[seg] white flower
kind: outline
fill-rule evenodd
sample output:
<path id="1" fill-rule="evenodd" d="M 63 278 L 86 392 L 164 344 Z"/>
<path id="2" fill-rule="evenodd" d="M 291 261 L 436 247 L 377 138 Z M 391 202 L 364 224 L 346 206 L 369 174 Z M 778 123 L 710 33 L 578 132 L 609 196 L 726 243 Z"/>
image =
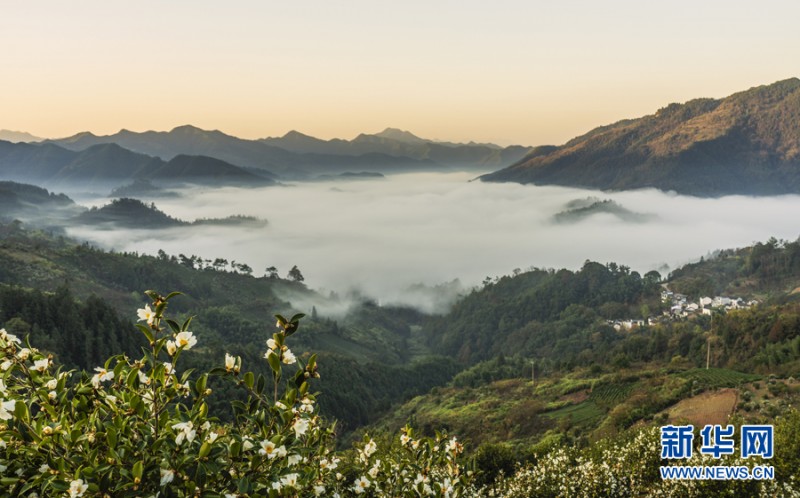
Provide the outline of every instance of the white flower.
<path id="1" fill-rule="evenodd" d="M 400 437 L 400 441 L 403 446 L 407 445 L 411 438 L 406 434 L 402 434 Z"/>
<path id="2" fill-rule="evenodd" d="M 180 348 L 190 349 L 197 344 L 197 340 L 194 336 L 192 332 L 185 331 L 177 334 L 175 338 L 176 345 Z"/>
<path id="3" fill-rule="evenodd" d="M 261 447 L 259 454 L 268 456 L 269 460 L 275 457 L 275 451 L 276 445 L 272 442 L 268 440 L 264 440 L 259 443 Z"/>
<path id="4" fill-rule="evenodd" d="M 170 340 L 171 341 L 167 341 L 166 345 L 167 351 L 170 356 L 174 355 L 177 351 L 178 348 L 175 342 Z"/>
<path id="5" fill-rule="evenodd" d="M 461 448 L 461 445 L 457 442 L 457 438 L 453 437 L 448 443 L 447 447 L 447 451 L 449 452 L 456 453 L 460 452 Z"/>
<path id="6" fill-rule="evenodd" d="M 373 441 L 375 440 L 370 439 L 370 440 L 365 446 L 363 450 L 363 452 L 367 458 L 369 457 L 377 451 L 377 444 Z"/>
<path id="7" fill-rule="evenodd" d="M 149 377 L 144 373 L 140 370 L 137 371 L 139 372 L 137 372 L 140 384 L 146 385 L 150 385 L 151 381 L 151 378 Z"/>
<path id="8" fill-rule="evenodd" d="M 82 479 L 81 479 L 71 481 L 69 489 L 69 494 L 70 498 L 82 497 L 88 488 L 88 484 L 87 486 Z"/>
<path id="9" fill-rule="evenodd" d="M 286 410 L 287 408 L 287 406 L 281 402 L 279 401 L 275 403 L 275 407 L 281 410 Z"/>
<path id="10" fill-rule="evenodd" d="M 145 307 L 137 310 L 139 321 L 146 321 L 148 325 L 153 325 L 155 318 L 155 314 L 147 304 Z"/>
<path id="11" fill-rule="evenodd" d="M 2 378 L 0 378 L 0 395 L 5 395 L 6 393 L 7 387 L 4 382 Z"/>
<path id="12" fill-rule="evenodd" d="M 175 475 L 173 470 L 161 468 L 160 471 L 160 484 L 162 487 L 174 480 Z"/>
<path id="13" fill-rule="evenodd" d="M 231 355 L 227 353 L 225 355 L 225 365 L 226 371 L 232 371 L 235 369 L 236 363 L 236 358 Z"/>
<path id="14" fill-rule="evenodd" d="M 50 363 L 49 359 L 45 358 L 46 359 L 42 359 L 34 361 L 34 363 L 33 368 L 41 373 L 42 373 L 48 368 Z"/>
<path id="15" fill-rule="evenodd" d="M 102 367 L 95 367 L 96 374 L 91 378 L 91 384 L 96 388 L 100 388 L 100 383 L 106 381 L 113 380 L 114 376 L 114 371 L 109 371 Z"/>
<path id="16" fill-rule="evenodd" d="M 364 493 L 366 489 L 370 487 L 371 482 L 365 476 L 361 476 L 355 483 L 353 489 L 356 494 Z"/>
<path id="17" fill-rule="evenodd" d="M 297 484 L 298 474 L 296 473 L 291 473 L 286 475 L 281 478 L 281 482 L 284 486 L 291 487 L 295 487 Z"/>
<path id="18" fill-rule="evenodd" d="M 3 361 L 5 362 L 0 363 L 0 370 L 5 371 L 9 369 L 11 367 L 12 363 L 10 360 Z"/>
<path id="19" fill-rule="evenodd" d="M 176 445 L 180 446 L 185 439 L 191 443 L 194 439 L 196 435 L 196 431 L 193 427 L 193 425 L 191 421 L 185 422 L 174 424 L 172 428 L 179 431 L 176 437 L 175 441 Z"/>
<path id="20" fill-rule="evenodd" d="M 298 437 L 305 434 L 309 427 L 309 422 L 305 419 L 298 418 L 293 423 L 292 427 L 296 434 L 296 437 Z"/>
<path id="21" fill-rule="evenodd" d="M 247 437 L 243 439 L 242 443 L 242 447 L 243 451 L 247 451 L 251 450 L 254 446 L 254 445 L 252 441 L 249 437 Z"/>
<path id="22" fill-rule="evenodd" d="M 165 373 L 168 375 L 170 375 L 174 373 L 174 368 L 171 362 L 164 362 L 163 365 L 164 365 Z"/>
<path id="23" fill-rule="evenodd" d="M 274 350 L 277 349 L 277 345 L 276 341 L 272 338 L 269 338 L 266 342 L 267 345 L 270 350 Z"/>
<path id="24" fill-rule="evenodd" d="M 282 362 L 285 364 L 290 365 L 295 363 L 296 359 L 295 355 L 291 352 L 292 351 L 288 349 L 284 352 L 283 353 L 282 358 Z"/>
<path id="25" fill-rule="evenodd" d="M 321 485 L 316 485 L 313 487 L 314 495 L 318 497 L 323 495 L 325 492 L 325 487 Z"/>
<path id="26" fill-rule="evenodd" d="M 20 339 L 16 336 L 7 332 L 4 328 L 0 330 L 0 338 L 1 338 L 8 343 L 15 343 L 19 344 L 21 343 Z"/>
<path id="27" fill-rule="evenodd" d="M 265 455 L 269 458 L 267 459 L 281 458 L 285 457 L 287 453 L 285 446 L 276 447 L 276 445 L 269 440 L 265 440 L 260 443 L 261 448 L 258 454 Z"/>
<path id="28" fill-rule="evenodd" d="M 377 460 L 373 466 L 368 472 L 369 476 L 376 480 L 379 470 L 380 460 Z"/>
<path id="29" fill-rule="evenodd" d="M 297 465 L 299 463 L 303 460 L 302 456 L 295 454 L 293 454 L 288 456 L 288 465 L 291 466 Z"/>
<path id="30" fill-rule="evenodd" d="M 28 348 L 21 348 L 17 354 L 17 357 L 22 360 L 27 360 L 27 359 L 30 355 L 32 351 Z"/>
<path id="31" fill-rule="evenodd" d="M 319 464 L 321 469 L 326 470 L 324 469 L 334 470 L 336 469 L 340 460 L 339 458 L 334 458 L 331 460 L 326 459 L 328 458 L 325 458 L 321 459 Z"/>
<path id="32" fill-rule="evenodd" d="M 43 474 L 49 472 L 51 469 L 48 464 L 45 463 L 40 466 L 38 470 L 39 472 L 39 473 Z"/>
<path id="33" fill-rule="evenodd" d="M 210 443 L 212 443 L 218 438 L 219 434 L 215 432 L 210 432 L 206 437 L 206 441 Z"/>
<path id="34" fill-rule="evenodd" d="M 56 388 L 57 386 L 57 379 L 52 379 L 46 383 L 45 386 L 48 389 L 52 390 Z"/>
<path id="35" fill-rule="evenodd" d="M 52 390 L 48 392 L 48 399 L 52 401 L 56 399 L 57 395 L 56 391 Z"/>

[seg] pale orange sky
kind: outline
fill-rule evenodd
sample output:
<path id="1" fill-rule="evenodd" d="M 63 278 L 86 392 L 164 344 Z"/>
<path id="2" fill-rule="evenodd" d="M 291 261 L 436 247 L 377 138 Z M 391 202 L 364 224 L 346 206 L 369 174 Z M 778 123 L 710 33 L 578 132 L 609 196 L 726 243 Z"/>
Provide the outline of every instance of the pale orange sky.
<path id="1" fill-rule="evenodd" d="M 351 138 L 361 132 L 376 132 L 390 125 L 430 138 L 457 141 L 488 141 L 529 145 L 561 143 L 596 126 L 651 113 L 667 104 L 697 97 L 719 97 L 800 74 L 800 3 L 794 0 L 645 2 L 630 0 L 503 1 L 491 3 L 474 0 L 379 2 L 374 0 L 281 2 L 140 1 L 127 3 L 89 0 L 76 3 L 56 1 L 6 3 L 0 16 L 0 128 L 26 131 L 44 137 L 67 136 L 83 130 L 105 135 L 125 128 L 137 131 L 166 130 L 186 123 L 251 139 L 281 135 L 293 129 L 322 138 Z"/>

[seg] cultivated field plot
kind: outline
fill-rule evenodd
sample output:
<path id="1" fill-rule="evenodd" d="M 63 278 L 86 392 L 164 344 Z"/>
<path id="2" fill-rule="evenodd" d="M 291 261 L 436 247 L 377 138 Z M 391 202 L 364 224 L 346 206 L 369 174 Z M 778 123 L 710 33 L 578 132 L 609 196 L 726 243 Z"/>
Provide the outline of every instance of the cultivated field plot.
<path id="1" fill-rule="evenodd" d="M 733 388 L 724 388 L 717 391 L 703 393 L 679 402 L 666 411 L 670 423 L 691 423 L 696 427 L 701 427 L 707 424 L 718 424 L 723 425 L 727 423 L 729 415 L 734 411 L 738 398 L 738 391 Z"/>

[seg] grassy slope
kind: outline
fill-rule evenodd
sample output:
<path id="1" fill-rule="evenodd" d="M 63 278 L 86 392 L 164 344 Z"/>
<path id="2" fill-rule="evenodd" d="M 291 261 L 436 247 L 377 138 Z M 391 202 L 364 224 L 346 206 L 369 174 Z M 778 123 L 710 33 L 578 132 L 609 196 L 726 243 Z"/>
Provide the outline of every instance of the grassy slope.
<path id="1" fill-rule="evenodd" d="M 484 443 L 505 442 L 523 452 L 548 436 L 559 433 L 575 438 L 593 440 L 616 433 L 643 421 L 681 420 L 680 410 L 671 419 L 667 414 L 677 403 L 720 388 L 735 388 L 752 385 L 753 380 L 767 382 L 760 376 L 723 369 L 704 370 L 683 366 L 670 369 L 656 365 L 644 365 L 618 372 L 593 374 L 587 369 L 540 378 L 534 386 L 529 378 L 502 379 L 476 387 L 454 387 L 436 388 L 430 393 L 416 397 L 366 430 L 371 431 L 396 430 L 409 422 L 427 432 L 444 428 L 467 442 L 473 449 Z M 793 400 L 799 389 L 794 385 L 778 397 Z M 767 396 L 753 396 L 748 412 L 755 416 L 752 404 L 764 403 Z"/>

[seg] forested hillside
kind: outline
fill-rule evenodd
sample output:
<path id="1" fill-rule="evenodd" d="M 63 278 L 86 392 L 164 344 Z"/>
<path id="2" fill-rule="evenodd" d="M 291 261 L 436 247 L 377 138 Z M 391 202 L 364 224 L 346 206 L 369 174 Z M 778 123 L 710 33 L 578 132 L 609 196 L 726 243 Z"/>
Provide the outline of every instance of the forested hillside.
<path id="1" fill-rule="evenodd" d="M 573 362 L 591 344 L 591 355 L 600 358 L 606 357 L 611 333 L 605 319 L 641 316 L 643 312 L 656 311 L 661 307 L 657 272 L 651 272 L 644 277 L 626 267 L 611 263 L 607 265 L 587 261 L 579 271 L 534 269 L 514 276 L 504 276 L 493 281 L 487 281 L 481 289 L 475 290 L 455 305 L 450 313 L 426 322 L 425 335 L 431 347 L 457 357 L 461 362 L 472 363 L 501 354 L 535 354 L 555 362 Z"/>
<path id="2" fill-rule="evenodd" d="M 119 353 L 137 351 L 140 344 L 131 333 L 130 310 L 142 306 L 146 289 L 178 289 L 185 294 L 173 303 L 173 311 L 184 317 L 196 316 L 196 331 L 204 335 L 204 346 L 188 360 L 190 366 L 210 368 L 219 362 L 219 356 L 225 352 L 242 356 L 249 368 L 266 374 L 269 367 L 263 359 L 264 342 L 272 335 L 275 313 L 305 312 L 310 315 L 303 325 L 307 333 L 297 338 L 296 353 L 318 352 L 323 375 L 320 384 L 327 394 L 320 404 L 326 416 L 340 420 L 340 430 L 348 430 L 373 420 L 396 402 L 448 381 L 460 368 L 453 360 L 433 357 L 423 346 L 412 345 L 411 326 L 422 324 L 422 315 L 410 309 L 378 307 L 366 300 L 357 301 L 346 315 L 328 317 L 292 306 L 291 299 L 317 303 L 320 307 L 339 304 L 306 288 L 301 282 L 271 273 L 263 277 L 254 277 L 252 267 L 220 258 L 209 260 L 193 254 L 147 256 L 130 253 L 111 253 L 40 231 L 28 231 L 18 222 L 0 226 L 0 321 L 0 326 L 18 332 L 22 338 L 28 330 L 38 347 L 55 355 L 64 365 L 91 370 L 112 351 Z M 227 391 L 221 390 L 213 401 L 224 402 Z M 100 327 L 100 317 L 113 325 Z"/>

